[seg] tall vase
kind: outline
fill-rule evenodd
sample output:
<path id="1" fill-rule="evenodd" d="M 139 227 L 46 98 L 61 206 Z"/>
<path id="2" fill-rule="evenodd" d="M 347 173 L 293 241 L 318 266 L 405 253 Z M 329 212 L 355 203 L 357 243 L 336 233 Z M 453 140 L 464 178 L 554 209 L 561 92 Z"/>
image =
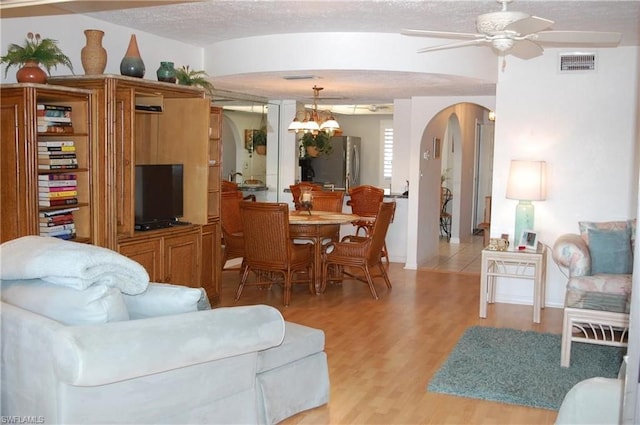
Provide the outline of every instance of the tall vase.
<path id="1" fill-rule="evenodd" d="M 48 79 L 47 73 L 40 67 L 38 62 L 34 61 L 26 61 L 23 65 L 23 67 L 18 70 L 16 74 L 16 80 L 20 83 L 38 83 L 45 84 Z"/>
<path id="2" fill-rule="evenodd" d="M 86 39 L 86 45 L 81 50 L 81 62 L 86 75 L 97 75 L 103 73 L 107 62 L 107 54 L 106 50 L 102 45 L 102 39 L 104 35 L 104 31 L 92 29 L 88 29 L 84 31 Z"/>
<path id="3" fill-rule="evenodd" d="M 120 67 L 120 71 L 122 75 L 141 78 L 144 76 L 145 70 L 144 62 L 143 62 L 139 51 L 135 34 L 132 34 L 129 45 L 124 57 L 121 62 Z"/>

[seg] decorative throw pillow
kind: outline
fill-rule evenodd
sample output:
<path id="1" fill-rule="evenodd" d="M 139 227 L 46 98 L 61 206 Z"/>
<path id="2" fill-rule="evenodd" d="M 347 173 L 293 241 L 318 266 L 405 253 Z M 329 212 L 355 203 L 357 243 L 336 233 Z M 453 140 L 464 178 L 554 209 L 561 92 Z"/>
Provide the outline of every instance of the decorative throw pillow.
<path id="1" fill-rule="evenodd" d="M 590 245 L 589 240 L 589 230 L 616 231 L 621 231 L 627 229 L 629 225 L 628 221 L 620 221 L 598 222 L 590 222 L 582 221 L 578 223 L 579 225 L 580 235 L 587 244 Z"/>
<path id="2" fill-rule="evenodd" d="M 118 288 L 101 285 L 92 285 L 86 289 L 80 290 L 47 282 L 40 279 L 6 280 L 0 280 L 2 301 L 68 325 L 86 325 L 128 320 L 129 316 L 122 294 Z"/>
<path id="3" fill-rule="evenodd" d="M 131 319 L 136 319 L 192 312 L 211 308 L 205 291 L 201 288 L 193 288 L 184 286 L 168 284 L 154 283 L 150 282 L 146 290 L 138 295 L 123 295 Z"/>
<path id="4" fill-rule="evenodd" d="M 588 229 L 589 249 L 592 261 L 591 264 L 592 274 L 604 273 L 607 274 L 629 274 L 632 270 L 632 259 L 630 229 L 626 228 L 625 230 L 610 230 Z"/>

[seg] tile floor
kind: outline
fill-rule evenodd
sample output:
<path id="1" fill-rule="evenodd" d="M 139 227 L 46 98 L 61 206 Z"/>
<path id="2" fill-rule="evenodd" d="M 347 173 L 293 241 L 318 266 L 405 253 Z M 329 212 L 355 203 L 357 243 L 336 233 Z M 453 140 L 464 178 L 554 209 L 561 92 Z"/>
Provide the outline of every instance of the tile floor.
<path id="1" fill-rule="evenodd" d="M 446 272 L 455 272 L 480 274 L 481 266 L 481 252 L 483 248 L 483 236 L 473 236 L 470 242 L 457 244 L 447 242 L 445 238 L 440 238 L 439 254 L 420 268 L 425 269 L 436 270 Z"/>

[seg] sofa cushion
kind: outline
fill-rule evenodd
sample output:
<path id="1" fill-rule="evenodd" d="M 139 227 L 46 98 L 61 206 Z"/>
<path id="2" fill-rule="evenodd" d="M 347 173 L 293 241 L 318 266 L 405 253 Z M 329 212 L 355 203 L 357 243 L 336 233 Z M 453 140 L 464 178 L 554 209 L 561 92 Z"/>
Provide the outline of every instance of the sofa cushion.
<path id="1" fill-rule="evenodd" d="M 122 294 L 118 288 L 97 284 L 81 290 L 46 282 L 40 279 L 10 280 L 0 280 L 2 290 L 1 297 L 3 301 L 40 315 L 47 317 L 67 325 L 86 325 L 129 320 L 129 315 Z"/>
<path id="2" fill-rule="evenodd" d="M 565 306 L 570 307 L 604 311 L 623 312 L 629 313 L 631 298 L 632 274 L 598 274 L 591 276 L 580 276 L 570 278 L 567 284 Z"/>
<path id="3" fill-rule="evenodd" d="M 320 352 L 324 351 L 325 337 L 324 332 L 321 330 L 289 322 L 285 322 L 285 334 L 284 339 L 280 345 L 258 352 L 257 373 L 259 373 L 270 370 Z"/>
<path id="4" fill-rule="evenodd" d="M 194 288 L 178 285 L 155 283 L 149 283 L 147 289 L 142 293 L 135 295 L 131 295 L 123 294 L 124 300 L 127 307 L 131 319 L 137 319 L 175 314 L 179 314 L 201 310 L 210 309 L 210 305 L 205 291 L 201 288 Z"/>
<path id="5" fill-rule="evenodd" d="M 619 221 L 597 222 L 582 221 L 578 222 L 580 234 L 584 241 L 589 245 L 589 230 L 616 231 L 622 231 L 628 229 L 630 225 L 630 221 Z"/>

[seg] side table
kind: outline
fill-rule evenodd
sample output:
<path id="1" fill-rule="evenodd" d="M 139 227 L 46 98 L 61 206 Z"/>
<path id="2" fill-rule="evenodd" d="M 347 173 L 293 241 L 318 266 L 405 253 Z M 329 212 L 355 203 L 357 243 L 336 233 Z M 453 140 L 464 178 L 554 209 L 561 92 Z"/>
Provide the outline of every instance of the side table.
<path id="1" fill-rule="evenodd" d="M 546 247 L 539 242 L 536 251 L 530 250 L 519 250 L 511 248 L 505 251 L 489 250 L 485 248 L 482 253 L 480 296 L 480 318 L 487 318 L 487 304 L 495 302 L 496 277 L 506 277 L 533 280 L 534 285 L 533 304 L 533 322 L 540 323 L 540 314 L 545 302 L 546 272 Z"/>

